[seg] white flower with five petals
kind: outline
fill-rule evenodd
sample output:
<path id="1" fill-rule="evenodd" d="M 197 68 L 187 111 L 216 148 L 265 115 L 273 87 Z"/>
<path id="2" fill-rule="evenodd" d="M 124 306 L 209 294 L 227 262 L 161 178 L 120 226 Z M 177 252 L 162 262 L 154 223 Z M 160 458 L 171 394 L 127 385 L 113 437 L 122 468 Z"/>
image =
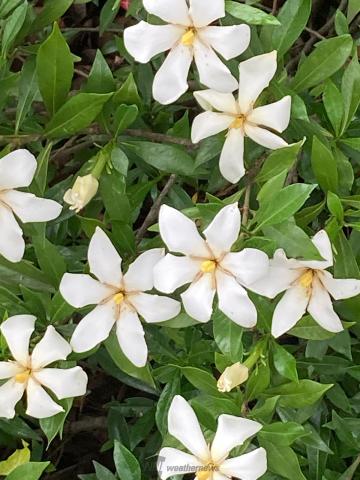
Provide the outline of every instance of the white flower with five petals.
<path id="1" fill-rule="evenodd" d="M 28 187 L 31 183 L 36 172 L 37 164 L 35 157 L 27 150 L 19 149 L 7 155 L 0 159 L 0 254 L 11 262 L 18 262 L 22 259 L 25 249 L 25 243 L 23 237 L 23 233 L 15 217 L 18 217 L 23 223 L 36 222 L 43 222 L 54 219 L 59 216 L 62 206 L 53 200 L 40 198 L 30 193 L 15 190 L 20 187 Z"/>
<path id="2" fill-rule="evenodd" d="M 136 25 L 125 29 L 124 34 L 125 47 L 136 60 L 142 63 L 148 63 L 153 56 L 165 51 L 170 50 L 166 60 L 156 74 L 153 85 L 153 97 L 162 104 L 169 104 L 176 101 L 180 96 L 188 90 L 187 76 L 194 57 L 201 83 L 220 92 L 233 92 L 237 87 L 237 82 L 228 69 L 215 53 L 215 51 L 227 60 L 237 57 L 248 47 L 250 40 L 250 28 L 246 25 L 222 26 L 208 26 L 213 22 L 225 16 L 225 0 L 189 0 L 189 7 L 186 0 L 143 0 L 145 9 L 165 21 L 168 25 L 153 25 L 143 21 Z"/>
<path id="3" fill-rule="evenodd" d="M 60 284 L 60 291 L 65 300 L 71 305 L 77 308 L 81 308 L 89 305 L 97 305 L 94 309 L 82 319 L 75 329 L 70 342 L 75 352 L 82 352 L 89 351 L 108 337 L 114 325 L 116 325 L 116 333 L 121 349 L 126 356 L 134 365 L 141 367 L 146 364 L 148 351 L 144 336 L 143 327 L 139 319 L 139 314 L 146 322 L 153 323 L 168 320 L 176 316 L 180 310 L 180 303 L 167 297 L 145 293 L 153 288 L 153 267 L 164 255 L 163 249 L 152 249 L 140 255 L 129 267 L 124 276 L 121 267 L 122 260 L 106 234 L 98 227 L 89 244 L 88 257 L 91 272 L 98 280 L 89 275 L 65 273 Z"/>
<path id="4" fill-rule="evenodd" d="M 286 147 L 288 144 L 274 132 L 283 132 L 289 124 L 291 107 L 291 97 L 287 96 L 276 102 L 271 104 L 254 108 L 255 103 L 261 93 L 269 84 L 276 72 L 277 66 L 277 52 L 256 56 L 239 64 L 240 79 L 239 84 L 239 95 L 237 101 L 233 94 L 211 90 L 197 91 L 194 95 L 201 107 L 206 111 L 195 118 L 192 127 L 192 141 L 196 143 L 206 138 L 227 130 L 226 139 L 220 157 L 220 170 L 225 179 L 234 184 L 245 175 L 244 158 L 244 139 L 246 135 L 255 142 L 267 148 L 274 149 Z"/>
<path id="5" fill-rule="evenodd" d="M 270 262 L 269 274 L 252 285 L 252 289 L 259 294 L 272 298 L 285 291 L 285 293 L 275 308 L 272 323 L 272 333 L 274 337 L 278 337 L 293 328 L 307 311 L 321 327 L 328 331 L 335 333 L 343 330 L 342 323 L 333 308 L 331 296 L 334 300 L 347 299 L 360 294 L 360 280 L 354 279 L 335 279 L 327 269 L 333 265 L 333 257 L 331 244 L 326 231 L 321 230 L 313 238 L 313 242 L 324 261 L 299 261 L 295 259 L 287 259 L 284 251 L 280 249 L 276 251 L 274 257 Z"/>
<path id="6" fill-rule="evenodd" d="M 222 208 L 204 232 L 206 240 L 201 237 L 194 222 L 178 211 L 164 204 L 160 209 L 159 222 L 161 236 L 170 251 L 183 254 L 183 256 L 168 254 L 154 267 L 154 280 L 155 288 L 165 293 L 171 293 L 181 286 L 191 283 L 190 287 L 181 295 L 184 308 L 189 315 L 200 322 L 206 322 L 210 320 L 213 310 L 212 306 L 215 294 L 217 292 L 219 303 L 219 309 L 233 321 L 242 326 L 250 328 L 256 324 L 257 318 L 256 308 L 249 298 L 244 286 L 251 288 L 251 284 L 266 274 L 269 262 L 266 254 L 258 249 L 246 248 L 239 252 L 230 252 L 232 247 L 239 235 L 241 223 L 241 215 L 236 203 Z"/>
<path id="7" fill-rule="evenodd" d="M 235 477 L 244 480 L 256 480 L 267 471 L 267 456 L 264 448 L 258 448 L 246 454 L 229 459 L 228 457 L 232 449 L 243 444 L 247 440 L 261 430 L 262 425 L 257 422 L 239 417 L 225 414 L 219 416 L 217 430 L 211 446 L 207 445 L 196 416 L 192 408 L 184 398 L 178 395 L 173 400 L 168 413 L 168 432 L 179 441 L 191 454 L 186 453 L 178 449 L 166 447 L 160 450 L 157 466 L 161 480 L 166 479 L 181 472 L 196 473 L 195 480 L 226 480 Z"/>
<path id="8" fill-rule="evenodd" d="M 36 418 L 47 418 L 64 411 L 60 404 L 56 403 L 43 387 L 52 391 L 59 400 L 83 395 L 86 393 L 87 375 L 79 366 L 67 369 L 53 368 L 47 368 L 51 364 L 60 360 L 65 360 L 72 350 L 68 343 L 52 326 L 48 326 L 44 335 L 29 355 L 29 346 L 30 338 L 33 332 L 36 318 L 30 315 L 18 315 L 9 318 L 1 324 L 0 329 L 8 345 L 14 360 L 0 362 L 0 380 L 7 380 L 0 387 L 0 417 L 11 418 L 15 417 L 15 407 L 26 391 L 27 401 L 26 414 Z"/>

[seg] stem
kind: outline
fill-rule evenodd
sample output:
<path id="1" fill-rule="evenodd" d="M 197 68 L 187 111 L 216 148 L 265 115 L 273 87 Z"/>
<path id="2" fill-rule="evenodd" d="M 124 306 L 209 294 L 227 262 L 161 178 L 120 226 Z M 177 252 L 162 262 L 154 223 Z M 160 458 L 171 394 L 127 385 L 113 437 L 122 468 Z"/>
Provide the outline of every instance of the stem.
<path id="1" fill-rule="evenodd" d="M 244 203 L 242 211 L 243 211 L 242 221 L 242 225 L 245 226 L 247 225 L 249 216 L 250 207 L 251 187 L 251 183 L 246 187 L 245 194 Z"/>
<path id="2" fill-rule="evenodd" d="M 95 178 L 99 179 L 107 163 L 108 159 L 106 152 L 105 153 L 102 149 L 98 154 L 96 163 L 95 164 L 91 172 L 91 173 Z"/>

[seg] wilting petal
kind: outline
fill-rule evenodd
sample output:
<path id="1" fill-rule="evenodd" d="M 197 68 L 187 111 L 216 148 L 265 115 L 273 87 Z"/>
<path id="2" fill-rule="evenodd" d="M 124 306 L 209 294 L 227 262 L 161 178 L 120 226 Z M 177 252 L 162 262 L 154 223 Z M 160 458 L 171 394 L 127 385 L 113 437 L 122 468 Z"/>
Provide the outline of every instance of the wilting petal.
<path id="1" fill-rule="evenodd" d="M 87 352 L 102 342 L 108 337 L 113 326 L 116 320 L 115 302 L 110 301 L 105 304 L 99 305 L 92 311 L 82 319 L 76 327 L 71 339 L 70 344 L 75 352 Z"/>
<path id="2" fill-rule="evenodd" d="M 189 257 L 180 257 L 168 254 L 154 267 L 154 285 L 156 289 L 167 294 L 172 293 L 181 286 L 192 282 L 196 276 L 200 271 L 202 260 L 195 260 Z"/>
<path id="3" fill-rule="evenodd" d="M 193 143 L 197 143 L 204 139 L 217 134 L 229 128 L 231 124 L 234 120 L 234 117 L 221 113 L 206 111 L 196 116 L 194 120 L 192 125 L 191 136 Z"/>
<path id="4" fill-rule="evenodd" d="M 115 294 L 115 290 L 109 286 L 105 285 L 94 279 L 90 275 L 80 274 L 73 274 L 65 273 L 61 281 L 59 289 L 62 296 L 69 304 L 77 308 L 81 308 L 88 305 L 97 304 L 108 298 L 113 294 Z"/>
<path id="5" fill-rule="evenodd" d="M 153 273 L 155 265 L 164 257 L 165 249 L 158 248 L 149 250 L 140 255 L 129 267 L 126 274 L 124 276 L 124 283 L 126 292 L 135 291 L 144 291 L 151 290 L 154 286 L 154 275 Z"/>
<path id="6" fill-rule="evenodd" d="M 215 463 L 220 462 L 223 458 L 228 456 L 232 449 L 243 444 L 248 439 L 261 430 L 262 425 L 258 422 L 230 415 L 224 414 L 219 416 L 217 430 L 211 448 L 211 453 L 212 459 Z"/>
<path id="7" fill-rule="evenodd" d="M 181 305 L 178 301 L 168 297 L 144 293 L 139 293 L 133 294 L 127 297 L 132 306 L 136 309 L 139 315 L 144 318 L 147 323 L 155 323 L 165 321 L 173 318 L 180 313 Z"/>
<path id="8" fill-rule="evenodd" d="M 121 313 L 116 325 L 116 333 L 121 349 L 126 357 L 137 367 L 144 367 L 146 364 L 148 351 L 145 339 L 143 327 L 135 311 L 126 306 L 121 309 Z"/>
<path id="9" fill-rule="evenodd" d="M 208 258 L 210 254 L 205 241 L 200 235 L 194 222 L 180 212 L 173 208 L 166 205 L 162 205 L 159 215 L 159 224 L 161 237 L 170 251 L 182 253 L 186 255 L 198 256 L 199 257 Z"/>
<path id="10" fill-rule="evenodd" d="M 11 378 L 24 371 L 24 368 L 20 366 L 20 365 L 13 361 L 0 361 L 0 380 L 7 379 Z"/>
<path id="11" fill-rule="evenodd" d="M 16 404 L 20 401 L 23 395 L 25 388 L 25 383 L 16 382 L 13 378 L 8 381 L 0 386 L 0 417 L 10 419 L 14 418 L 15 414 L 15 408 Z"/>
<path id="12" fill-rule="evenodd" d="M 231 93 L 222 93 L 214 90 L 208 89 L 194 92 L 194 96 L 197 101 L 202 108 L 207 111 L 217 110 L 217 111 L 235 115 L 239 113 L 238 105 L 233 94 Z M 234 118 L 231 117 L 233 122 Z"/>
<path id="13" fill-rule="evenodd" d="M 64 409 L 54 401 L 46 391 L 35 381 L 30 377 L 27 386 L 26 390 L 27 396 L 27 408 L 26 413 L 31 416 L 35 418 L 46 418 L 51 417 L 59 413 L 64 411 Z"/>
<path id="14" fill-rule="evenodd" d="M 222 176 L 231 183 L 236 183 L 245 175 L 244 158 L 244 134 L 242 129 L 231 128 L 228 133 L 221 153 L 219 166 Z"/>
<path id="15" fill-rule="evenodd" d="M 195 39 L 193 46 L 195 62 L 199 73 L 200 82 L 204 85 L 219 92 L 226 92 L 224 93 L 232 92 L 237 89 L 238 84 L 236 80 L 232 75 L 230 71 L 220 59 L 211 47 L 207 46 L 197 39 Z"/>
<path id="16" fill-rule="evenodd" d="M 252 139 L 256 143 L 266 148 L 273 149 L 273 150 L 281 148 L 288 146 L 287 142 L 277 135 L 265 129 L 245 123 L 244 127 L 246 135 Z"/>
<path id="17" fill-rule="evenodd" d="M 238 279 L 240 283 L 251 287 L 251 284 L 264 277 L 268 273 L 269 265 L 269 260 L 267 255 L 260 250 L 251 248 L 246 248 L 239 252 L 231 252 L 226 255 L 221 262 L 221 267 L 233 274 Z"/>
<path id="18" fill-rule="evenodd" d="M 342 324 L 338 316 L 334 310 L 330 296 L 316 276 L 313 278 L 312 289 L 312 293 L 308 308 L 308 311 L 317 323 L 326 330 L 334 333 L 338 333 L 344 329 Z"/>
<path id="19" fill-rule="evenodd" d="M 295 326 L 295 325 L 302 317 L 306 311 L 309 301 L 309 294 L 308 290 L 300 285 L 295 285 L 287 290 L 277 305 L 274 312 L 272 322 L 272 335 L 276 338 L 285 333 Z"/>
<path id="20" fill-rule="evenodd" d="M 246 114 L 250 112 L 260 94 L 269 84 L 276 72 L 277 68 L 277 52 L 275 51 L 269 53 L 253 57 L 245 61 L 240 63 L 239 68 L 240 81 L 239 84 L 239 103 L 242 113 Z"/>
<path id="21" fill-rule="evenodd" d="M 338 300 L 351 298 L 360 294 L 360 280 L 354 279 L 335 279 L 328 271 L 324 271 L 320 273 L 320 279 L 322 283 L 326 289 L 335 300 Z"/>
<path id="22" fill-rule="evenodd" d="M 122 259 L 108 237 L 103 230 L 97 227 L 95 232 L 90 241 L 88 252 L 88 259 L 90 267 L 90 271 L 103 283 L 117 287 L 120 286 L 122 279 L 122 274 L 121 267 Z"/>
<path id="23" fill-rule="evenodd" d="M 195 456 L 189 454 L 174 448 L 167 447 L 160 450 L 157 463 L 157 467 L 160 479 L 165 480 L 174 475 L 176 475 L 176 467 L 184 467 L 184 472 L 187 468 L 191 469 L 190 472 L 195 473 L 197 469 L 203 465 Z M 181 469 L 178 473 L 180 474 Z"/>
<path id="24" fill-rule="evenodd" d="M 36 158 L 27 150 L 23 149 L 18 149 L 6 155 L 0 159 L 0 190 L 11 189 L 21 187 L 26 187 L 30 185 L 34 176 L 37 166 Z"/>
<path id="25" fill-rule="evenodd" d="M 69 398 L 85 395 L 88 377 L 82 368 L 78 366 L 69 369 L 51 368 L 46 368 L 32 374 L 39 383 L 52 391 L 59 400 Z"/>
<path id="26" fill-rule="evenodd" d="M 256 480 L 262 476 L 267 470 L 267 459 L 266 450 L 263 448 L 259 448 L 250 452 L 250 453 L 226 460 L 220 465 L 220 471 L 229 477 L 234 477 L 239 478 L 242 480 Z"/>
<path id="27" fill-rule="evenodd" d="M 171 104 L 180 98 L 188 89 L 188 84 L 187 79 L 193 56 L 192 49 L 180 43 L 172 49 L 171 49 L 163 64 L 157 72 L 154 79 L 153 86 L 153 96 L 155 100 L 164 105 Z"/>
<path id="28" fill-rule="evenodd" d="M 212 308 L 213 301 L 216 290 L 213 275 L 208 273 L 203 275 L 200 279 L 191 284 L 189 288 L 185 292 L 180 295 L 185 309 L 188 314 L 196 320 L 204 323 L 209 321 L 211 317 L 213 309 Z"/>
<path id="29" fill-rule="evenodd" d="M 257 314 L 255 306 L 249 298 L 245 289 L 230 275 L 219 270 L 216 272 L 217 290 L 219 301 L 219 309 L 230 319 L 239 325 L 247 328 L 251 328 L 255 326 L 257 322 Z"/>
<path id="30" fill-rule="evenodd" d="M 153 25 L 143 21 L 124 30 L 124 40 L 125 46 L 129 53 L 134 57 L 136 61 L 143 63 L 147 63 L 156 55 L 172 48 L 185 32 L 185 28 L 173 25 Z"/>
<path id="31" fill-rule="evenodd" d="M 29 346 L 30 338 L 35 328 L 36 317 L 29 315 L 16 315 L 9 318 L 1 324 L 0 328 L 1 332 L 5 339 L 13 357 L 16 361 L 25 366 L 27 365 L 29 357 Z"/>
<path id="32" fill-rule="evenodd" d="M 237 202 L 233 204 L 228 205 L 221 209 L 209 225 L 203 232 L 212 251 L 218 259 L 221 255 L 230 251 L 232 246 L 238 238 L 240 232 L 241 222 L 241 217 Z"/>
<path id="33" fill-rule="evenodd" d="M 56 218 L 61 214 L 62 206 L 58 203 L 49 199 L 39 198 L 30 193 L 22 192 L 14 190 L 10 190 L 1 194 L 0 195 L 0 199 L 6 203 L 20 219 L 23 223 L 36 222 L 45 222 Z"/>
<path id="34" fill-rule="evenodd" d="M 0 229 L 1 233 L 0 238 L 0 254 L 4 256 L 9 261 L 15 263 L 21 261 L 25 250 L 25 243 L 23 237 L 23 233 L 10 209 L 0 204 Z"/>
<path id="35" fill-rule="evenodd" d="M 223 57 L 228 60 L 238 56 L 249 47 L 251 31 L 249 25 L 241 24 L 243 25 L 225 26 L 210 26 L 199 31 L 199 36 L 201 40 L 208 44 Z"/>
<path id="36" fill-rule="evenodd" d="M 176 395 L 173 399 L 168 414 L 168 432 L 185 446 L 184 447 L 193 454 L 200 460 L 207 460 L 209 457 L 209 450 L 198 421 L 194 411 L 188 402 L 181 395 Z"/>
<path id="37" fill-rule="evenodd" d="M 316 269 L 320 269 L 322 270 L 331 267 L 333 264 L 333 256 L 331 243 L 328 235 L 325 230 L 321 230 L 312 238 L 312 242 L 318 250 L 321 256 L 325 260 L 321 261 L 303 261 L 299 262 L 303 266 L 309 268 Z"/>
<path id="38" fill-rule="evenodd" d="M 195 26 L 198 27 L 202 27 L 206 26 L 210 24 L 216 20 L 225 16 L 225 6 L 223 0 L 211 0 L 211 3 L 207 0 L 190 0 L 190 7 L 189 12 Z"/>
<path id="39" fill-rule="evenodd" d="M 32 368 L 38 369 L 48 365 L 59 360 L 65 360 L 72 350 L 68 342 L 57 332 L 53 326 L 48 326 L 43 338 L 37 343 L 32 352 L 31 359 Z"/>
<path id="40" fill-rule="evenodd" d="M 171 4 L 171 8 L 169 8 L 169 4 L 168 0 L 143 0 L 143 4 L 145 9 L 150 13 L 157 16 L 166 22 L 188 26 L 192 23 L 189 16 L 189 10 L 187 5 L 186 0 L 173 0 Z"/>
<path id="41" fill-rule="evenodd" d="M 247 122 L 248 121 L 257 125 L 269 128 L 279 132 L 283 132 L 287 127 L 289 123 L 290 119 L 291 107 L 291 96 L 287 96 L 274 103 L 256 108 L 252 112 L 247 118 Z"/>

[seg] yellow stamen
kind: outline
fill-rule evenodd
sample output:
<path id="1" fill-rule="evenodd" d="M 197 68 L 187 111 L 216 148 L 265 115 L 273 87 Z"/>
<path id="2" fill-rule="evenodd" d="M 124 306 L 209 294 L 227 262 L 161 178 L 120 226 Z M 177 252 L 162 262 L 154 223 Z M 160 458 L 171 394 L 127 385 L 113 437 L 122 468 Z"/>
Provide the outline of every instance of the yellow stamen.
<path id="1" fill-rule="evenodd" d="M 119 305 L 123 302 L 125 297 L 123 293 L 120 292 L 115 295 L 114 295 L 113 299 L 116 304 Z"/>
<path id="2" fill-rule="evenodd" d="M 30 370 L 27 370 L 23 372 L 16 375 L 15 377 L 15 381 L 19 383 L 25 383 L 28 379 L 30 375 Z"/>
<path id="3" fill-rule="evenodd" d="M 201 470 L 199 470 L 196 474 L 196 480 L 212 480 L 214 471 L 218 471 L 218 467 L 213 463 L 212 462 L 207 465 Z"/>
<path id="4" fill-rule="evenodd" d="M 243 127 L 244 121 L 244 117 L 242 116 L 238 116 L 240 117 L 236 117 L 234 121 L 231 123 L 230 128 L 235 129 L 239 129 Z"/>
<path id="5" fill-rule="evenodd" d="M 203 273 L 212 273 L 216 268 L 216 262 L 211 260 L 207 260 L 202 263 L 200 268 Z"/>
<path id="6" fill-rule="evenodd" d="M 192 46 L 194 42 L 195 38 L 195 33 L 194 29 L 189 29 L 182 37 L 181 39 L 181 43 L 186 46 Z"/>
<path id="7" fill-rule="evenodd" d="M 312 285 L 313 279 L 314 273 L 313 275 L 313 270 L 309 269 L 300 277 L 299 281 L 300 285 L 304 287 L 304 288 L 308 288 Z"/>

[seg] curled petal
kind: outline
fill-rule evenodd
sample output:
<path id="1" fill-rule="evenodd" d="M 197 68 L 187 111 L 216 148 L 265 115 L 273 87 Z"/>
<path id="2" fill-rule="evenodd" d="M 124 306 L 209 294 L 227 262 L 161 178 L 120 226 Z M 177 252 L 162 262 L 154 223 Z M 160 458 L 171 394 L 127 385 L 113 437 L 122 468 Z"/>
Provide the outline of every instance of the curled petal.
<path id="1" fill-rule="evenodd" d="M 318 277 L 314 277 L 312 287 L 312 295 L 308 307 L 308 311 L 317 323 L 326 330 L 335 333 L 337 333 L 343 330 L 343 326 L 338 316 L 334 310 L 330 296 L 321 283 Z"/>
<path id="2" fill-rule="evenodd" d="M 30 338 L 35 328 L 35 323 L 36 317 L 29 315 L 16 315 L 9 318 L 1 324 L 0 329 L 7 343 L 13 357 L 17 362 L 24 366 L 27 366 L 29 358 L 29 346 Z"/>
<path id="3" fill-rule="evenodd" d="M 237 115 L 239 112 L 238 106 L 233 94 L 231 93 L 222 93 L 214 90 L 208 89 L 206 90 L 198 91 L 194 92 L 194 96 L 197 101 L 202 108 L 207 111 L 217 110 L 218 112 L 222 112 L 234 115 Z M 234 120 L 232 117 L 232 121 Z"/>
<path id="4" fill-rule="evenodd" d="M 52 326 L 48 326 L 43 338 L 39 341 L 32 351 L 31 360 L 32 367 L 36 369 L 41 368 L 59 360 L 65 360 L 72 350 L 69 344 Z"/>
<path id="5" fill-rule="evenodd" d="M 267 255 L 260 250 L 251 248 L 246 248 L 239 252 L 231 252 L 226 255 L 221 262 L 221 267 L 233 274 L 241 284 L 248 286 L 265 276 L 268 272 L 269 266 L 269 260 Z"/>
<path id="6" fill-rule="evenodd" d="M 305 313 L 309 302 L 309 294 L 308 290 L 300 285 L 296 285 L 289 288 L 276 306 L 273 316 L 272 323 L 272 335 L 277 338 L 285 333 L 295 326 Z"/>
<path id="7" fill-rule="evenodd" d="M 7 382 L 0 386 L 0 417 L 10 419 L 14 418 L 15 414 L 15 408 L 16 404 L 20 401 L 23 395 L 25 388 L 26 383 L 16 382 L 14 378 L 7 381 Z"/>
<path id="8" fill-rule="evenodd" d="M 53 400 L 50 396 L 39 384 L 39 383 L 30 377 L 27 386 L 26 390 L 27 396 L 27 408 L 26 413 L 31 416 L 38 419 L 51 417 L 65 410 Z"/>
<path id="9" fill-rule="evenodd" d="M 124 277 L 124 284 L 126 292 L 135 291 L 144 291 L 151 290 L 154 286 L 154 275 L 153 273 L 155 265 L 164 257 L 165 249 L 159 248 L 149 250 L 140 255 L 129 267 Z"/>
<path id="10" fill-rule="evenodd" d="M 23 223 L 36 222 L 43 222 L 55 219 L 61 214 L 62 206 L 58 203 L 49 199 L 39 198 L 32 194 L 14 190 L 10 190 L 0 195 L 1 199 L 7 204 L 20 219 Z"/>
<path id="11" fill-rule="evenodd" d="M 203 42 L 208 44 L 223 57 L 227 60 L 229 60 L 241 54 L 249 47 L 251 31 L 248 25 L 242 24 L 244 25 L 222 26 L 209 26 L 199 31 L 199 37 Z"/>
<path id="12" fill-rule="evenodd" d="M 33 179 L 37 166 L 36 158 L 28 150 L 22 149 L 18 149 L 6 155 L 0 159 L 0 190 L 4 190 L 22 187 L 26 187 L 30 185 Z"/>
<path id="13" fill-rule="evenodd" d="M 0 238 L 0 254 L 4 256 L 9 261 L 15 263 L 20 262 L 23 257 L 25 249 L 25 244 L 22 230 L 19 226 L 11 210 L 7 207 L 0 204 L 0 229 L 1 233 Z"/>
<path id="14" fill-rule="evenodd" d="M 192 127 L 191 135 L 193 143 L 197 143 L 204 139 L 217 134 L 229 128 L 234 119 L 234 118 L 228 115 L 221 113 L 206 111 L 196 116 L 193 122 Z"/>
<path id="15" fill-rule="evenodd" d="M 154 284 L 156 289 L 167 294 L 172 293 L 178 288 L 192 282 L 196 276 L 200 272 L 201 264 L 201 260 L 195 260 L 189 257 L 170 255 L 172 254 L 168 254 L 154 267 Z"/>
<path id="16" fill-rule="evenodd" d="M 85 395 L 88 377 L 82 368 L 78 366 L 69 369 L 47 368 L 43 369 L 38 372 L 34 373 L 34 377 L 39 383 L 52 391 L 59 400 L 69 398 Z"/>
<path id="17" fill-rule="evenodd" d="M 282 99 L 278 101 L 271 104 L 255 108 L 247 118 L 247 121 L 264 127 L 269 128 L 281 133 L 288 127 L 290 119 L 291 107 L 291 96 L 287 96 Z"/>
<path id="18" fill-rule="evenodd" d="M 312 239 L 312 241 L 315 246 L 324 260 L 322 261 L 304 261 L 298 262 L 304 267 L 315 269 L 323 270 L 332 266 L 333 264 L 333 256 L 331 243 L 328 235 L 325 230 L 320 230 Z"/>
<path id="19" fill-rule="evenodd" d="M 153 323 L 162 322 L 173 318 L 180 313 L 181 305 L 178 301 L 164 296 L 155 295 L 139 292 L 140 293 L 133 294 L 128 297 L 129 300 L 140 316 L 144 318 L 146 322 Z"/>
<path id="20" fill-rule="evenodd" d="M 76 308 L 81 308 L 85 306 L 100 303 L 115 293 L 115 289 L 106 285 L 105 285 L 94 279 L 90 275 L 80 274 L 73 274 L 65 273 L 61 280 L 59 288 L 62 296 L 68 303 Z"/>
<path id="21" fill-rule="evenodd" d="M 174 468 L 179 467 L 180 472 L 182 467 L 184 471 L 189 471 L 194 473 L 200 468 L 204 465 L 194 456 L 174 448 L 167 447 L 160 450 L 158 458 L 157 467 L 160 479 L 165 480 L 174 475 Z"/>
<path id="22" fill-rule="evenodd" d="M 287 142 L 277 135 L 265 129 L 245 123 L 244 127 L 246 135 L 252 139 L 256 143 L 266 148 L 273 149 L 273 150 L 281 148 L 288 146 Z"/>
<path id="23" fill-rule="evenodd" d="M 212 306 L 214 297 L 216 292 L 214 279 L 212 274 L 208 273 L 203 275 L 200 279 L 191 284 L 189 288 L 185 292 L 180 295 L 186 312 L 197 321 L 205 323 L 210 320 L 213 310 Z"/>
<path id="24" fill-rule="evenodd" d="M 321 273 L 320 280 L 332 297 L 336 300 L 351 298 L 360 294 L 360 280 L 354 279 L 335 279 L 329 272 L 325 271 Z"/>
<path id="25" fill-rule="evenodd" d="M 220 472 L 228 476 L 229 478 L 234 477 L 239 478 L 242 480 L 256 480 L 262 476 L 267 471 L 267 459 L 266 450 L 263 448 L 259 448 L 250 452 L 250 453 L 226 460 L 220 465 Z"/>
<path id="26" fill-rule="evenodd" d="M 18 374 L 24 371 L 24 368 L 16 362 L 14 361 L 0 361 L 0 380 L 7 379 L 14 377 Z"/>

